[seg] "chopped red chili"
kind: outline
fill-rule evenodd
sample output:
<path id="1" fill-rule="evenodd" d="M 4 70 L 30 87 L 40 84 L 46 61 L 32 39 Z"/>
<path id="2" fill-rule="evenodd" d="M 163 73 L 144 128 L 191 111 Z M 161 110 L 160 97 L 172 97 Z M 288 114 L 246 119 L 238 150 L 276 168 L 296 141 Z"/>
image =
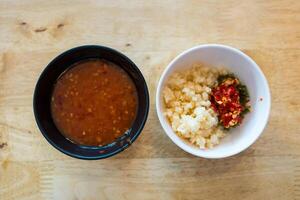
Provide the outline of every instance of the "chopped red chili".
<path id="1" fill-rule="evenodd" d="M 248 93 L 245 86 L 240 84 L 240 81 L 232 75 L 228 76 L 228 75 L 219 79 L 219 83 L 216 87 L 212 89 L 212 92 L 210 98 L 212 108 L 213 108 L 218 115 L 219 120 L 222 126 L 227 129 L 235 126 L 240 124 L 242 121 L 244 113 L 249 110 L 249 106 L 247 106 L 249 99 Z"/>

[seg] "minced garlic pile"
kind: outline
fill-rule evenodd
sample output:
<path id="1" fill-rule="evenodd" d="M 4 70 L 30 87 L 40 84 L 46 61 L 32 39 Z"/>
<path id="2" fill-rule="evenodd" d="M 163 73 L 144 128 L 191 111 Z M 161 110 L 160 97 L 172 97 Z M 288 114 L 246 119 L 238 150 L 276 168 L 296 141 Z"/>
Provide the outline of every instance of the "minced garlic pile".
<path id="1" fill-rule="evenodd" d="M 217 83 L 217 76 L 227 74 L 227 71 L 223 69 L 208 68 L 201 65 L 196 65 L 185 71 L 178 72 L 173 74 L 168 81 L 163 91 L 163 96 L 165 104 L 165 114 L 172 128 L 179 136 L 184 138 L 202 149 L 211 148 L 219 143 L 220 138 L 224 137 L 225 135 L 221 127 L 218 126 L 218 118 L 216 112 L 211 108 L 211 104 L 209 98 L 211 92 L 211 88 Z"/>

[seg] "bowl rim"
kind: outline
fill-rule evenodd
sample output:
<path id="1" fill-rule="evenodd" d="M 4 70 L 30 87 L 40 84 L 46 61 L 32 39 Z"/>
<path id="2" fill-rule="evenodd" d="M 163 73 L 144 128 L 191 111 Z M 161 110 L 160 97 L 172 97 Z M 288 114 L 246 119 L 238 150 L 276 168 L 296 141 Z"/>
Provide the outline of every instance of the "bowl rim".
<path id="1" fill-rule="evenodd" d="M 164 70 L 159 80 L 158 85 L 156 91 L 156 111 L 161 125 L 164 131 L 173 142 L 179 147 L 186 152 L 191 154 L 195 156 L 210 159 L 218 159 L 233 156 L 240 153 L 248 148 L 259 138 L 266 126 L 270 115 L 271 103 L 271 96 L 269 86 L 266 78 L 262 71 L 255 61 L 239 49 L 227 45 L 219 44 L 202 44 L 190 48 L 185 50 L 174 58 L 167 66 Z M 242 57 L 251 63 L 251 64 L 255 69 L 258 73 L 258 75 L 262 78 L 263 86 L 266 91 L 266 100 L 268 100 L 266 104 L 267 110 L 266 116 L 261 123 L 262 125 L 255 138 L 249 143 L 229 153 L 222 155 L 206 155 L 205 150 L 200 149 L 196 152 L 204 152 L 202 153 L 196 153 L 189 148 L 185 148 L 184 142 L 182 138 L 179 138 L 180 140 L 175 139 L 176 133 L 172 130 L 168 132 L 167 125 L 167 121 L 164 116 L 162 112 L 162 102 L 161 95 L 163 84 L 166 78 L 166 76 L 169 71 L 174 65 L 174 63 L 181 58 L 194 51 L 200 50 L 206 48 L 220 48 L 225 50 L 230 51 Z"/>
<path id="2" fill-rule="evenodd" d="M 53 58 L 46 66 L 39 75 L 35 85 L 33 96 L 33 110 L 35 121 L 39 130 L 50 145 L 51 145 L 55 148 L 64 154 L 70 156 L 74 158 L 86 160 L 95 160 L 107 158 L 117 154 L 121 152 L 130 146 L 137 138 L 141 133 L 146 123 L 148 117 L 150 104 L 149 93 L 148 87 L 145 79 L 142 73 L 135 63 L 124 54 L 112 48 L 106 46 L 98 45 L 80 45 L 82 46 L 77 46 L 64 51 Z M 145 99 L 145 104 L 144 106 L 145 110 L 145 114 L 144 114 L 138 129 L 134 134 L 129 143 L 125 143 L 114 151 L 106 154 L 100 154 L 96 156 L 84 156 L 68 151 L 56 144 L 56 142 L 50 139 L 46 130 L 41 123 L 41 118 L 40 120 L 38 116 L 37 105 L 37 101 L 38 87 L 42 79 L 47 73 L 47 69 L 53 65 L 56 61 L 71 53 L 81 50 L 85 49 L 89 49 L 91 48 L 98 48 L 102 49 L 106 51 L 110 51 L 115 54 L 124 58 L 136 71 L 139 77 L 143 83 Z M 77 145 L 85 148 L 96 149 L 101 151 L 102 147 L 106 148 L 110 145 L 115 142 L 99 147 L 87 146 L 81 145 Z"/>

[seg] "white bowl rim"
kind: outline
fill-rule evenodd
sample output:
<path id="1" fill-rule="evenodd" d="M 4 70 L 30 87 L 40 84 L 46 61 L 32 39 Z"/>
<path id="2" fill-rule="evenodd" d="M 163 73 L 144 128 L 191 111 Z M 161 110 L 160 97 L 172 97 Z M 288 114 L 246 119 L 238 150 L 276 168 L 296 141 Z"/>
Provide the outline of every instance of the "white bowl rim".
<path id="1" fill-rule="evenodd" d="M 174 58 L 167 66 L 163 72 L 159 80 L 157 89 L 156 90 L 156 110 L 160 123 L 164 130 L 164 131 L 173 142 L 179 147 L 183 150 L 195 156 L 205 158 L 212 159 L 216 159 L 228 157 L 238 154 L 243 151 L 250 147 L 259 137 L 262 133 L 267 124 L 269 118 L 271 106 L 271 96 L 269 86 L 267 80 L 264 75 L 262 71 L 255 61 L 239 49 L 227 45 L 219 44 L 201 44 L 203 45 L 198 45 L 190 48 L 184 51 Z M 173 136 L 177 133 L 167 131 L 167 124 L 164 123 L 165 118 L 161 110 L 161 100 L 160 93 L 162 90 L 162 85 L 166 76 L 168 72 L 172 67 L 176 61 L 190 52 L 196 50 L 202 49 L 210 47 L 222 48 L 228 50 L 240 55 L 240 56 L 249 61 L 261 77 L 263 82 L 263 85 L 266 91 L 265 98 L 267 105 L 267 113 L 265 119 L 260 123 L 264 125 L 262 125 L 256 136 L 251 142 L 241 148 L 224 155 L 206 155 L 204 150 L 199 149 L 198 153 L 185 148 L 184 143 L 182 139 L 178 140 Z"/>

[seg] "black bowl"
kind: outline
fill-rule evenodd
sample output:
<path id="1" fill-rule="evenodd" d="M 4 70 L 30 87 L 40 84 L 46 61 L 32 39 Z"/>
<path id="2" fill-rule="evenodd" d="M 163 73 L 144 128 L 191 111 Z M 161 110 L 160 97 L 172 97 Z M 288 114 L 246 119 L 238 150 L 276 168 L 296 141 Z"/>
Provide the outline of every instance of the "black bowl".
<path id="1" fill-rule="evenodd" d="M 33 106 L 35 118 L 38 126 L 41 132 L 50 144 L 60 151 L 70 156 L 77 158 L 90 160 L 95 159 L 107 158 L 120 152 L 126 148 L 138 137 L 142 130 L 146 121 L 149 109 L 149 96 L 147 86 L 143 76 L 139 69 L 131 60 L 121 53 L 108 47 L 89 45 L 87 46 L 82 46 L 71 49 L 63 53 L 54 59 L 43 71 L 36 85 L 33 100 Z M 86 59 L 105 59 L 116 64 L 124 69 L 132 79 L 137 89 L 138 97 L 138 109 L 135 121 L 133 123 L 131 129 L 122 136 L 112 143 L 101 147 L 87 146 L 76 144 L 65 138 L 57 128 L 54 123 L 51 114 L 50 101 L 54 85 L 59 76 L 73 64 Z"/>

